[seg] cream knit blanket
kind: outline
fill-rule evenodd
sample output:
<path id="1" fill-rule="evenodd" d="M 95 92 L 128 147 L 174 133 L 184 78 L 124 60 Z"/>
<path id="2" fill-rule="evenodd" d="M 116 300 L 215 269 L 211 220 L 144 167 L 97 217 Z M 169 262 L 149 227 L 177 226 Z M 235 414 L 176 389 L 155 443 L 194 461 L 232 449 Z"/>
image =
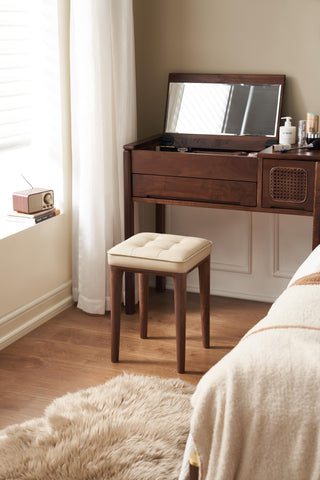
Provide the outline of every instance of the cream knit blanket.
<path id="1" fill-rule="evenodd" d="M 201 380 L 192 399 L 193 411 L 191 422 L 191 433 L 200 461 L 200 480 L 320 480 L 320 295 L 319 274 L 302 279 L 286 289 L 273 305 L 265 318 L 247 333 L 236 347 L 208 372 Z"/>

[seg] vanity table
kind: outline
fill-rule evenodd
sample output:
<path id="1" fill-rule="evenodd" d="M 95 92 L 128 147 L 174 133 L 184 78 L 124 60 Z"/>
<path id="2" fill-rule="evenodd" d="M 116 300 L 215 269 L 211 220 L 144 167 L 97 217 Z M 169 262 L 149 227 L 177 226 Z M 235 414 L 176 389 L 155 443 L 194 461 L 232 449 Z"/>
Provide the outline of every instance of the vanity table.
<path id="1" fill-rule="evenodd" d="M 272 147 L 264 148 L 266 142 L 276 143 L 278 133 L 285 76 L 279 75 L 209 75 L 171 74 L 169 78 L 167 108 L 164 134 L 124 146 L 124 179 L 125 239 L 134 234 L 134 206 L 136 202 L 155 203 L 155 231 L 165 233 L 165 205 L 181 205 L 197 207 L 313 216 L 313 249 L 320 241 L 320 152 L 309 150 L 295 150 L 284 153 L 274 152 Z M 201 96 L 209 85 L 218 85 L 218 90 L 204 92 L 212 96 L 214 104 L 219 104 L 220 113 L 211 122 L 216 130 L 203 133 L 189 131 L 197 129 L 199 121 L 190 125 L 179 123 L 179 116 L 184 109 L 183 98 L 190 83 Z M 134 313 L 134 280 L 132 274 L 126 274 L 126 313 Z M 186 110 L 194 120 L 197 114 L 188 104 Z M 207 125 L 212 108 L 210 105 L 205 112 Z M 201 114 L 209 102 L 206 98 L 201 103 Z M 157 288 L 162 289 L 160 277 L 157 281 Z"/>

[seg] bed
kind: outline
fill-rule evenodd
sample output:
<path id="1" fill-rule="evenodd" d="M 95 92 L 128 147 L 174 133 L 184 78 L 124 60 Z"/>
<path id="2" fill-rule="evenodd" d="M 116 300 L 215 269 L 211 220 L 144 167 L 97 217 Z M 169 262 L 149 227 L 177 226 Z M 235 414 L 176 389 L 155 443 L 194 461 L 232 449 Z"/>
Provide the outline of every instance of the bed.
<path id="1" fill-rule="evenodd" d="M 189 480 L 189 456 L 195 450 L 199 466 L 197 474 L 199 480 L 319 480 L 320 475 L 320 244 L 299 268 L 284 291 L 274 303 L 266 316 L 244 336 L 236 347 L 202 377 L 192 398 L 193 410 L 190 425 L 190 430 L 179 480 Z M 192 477 L 195 470 L 192 466 Z"/>

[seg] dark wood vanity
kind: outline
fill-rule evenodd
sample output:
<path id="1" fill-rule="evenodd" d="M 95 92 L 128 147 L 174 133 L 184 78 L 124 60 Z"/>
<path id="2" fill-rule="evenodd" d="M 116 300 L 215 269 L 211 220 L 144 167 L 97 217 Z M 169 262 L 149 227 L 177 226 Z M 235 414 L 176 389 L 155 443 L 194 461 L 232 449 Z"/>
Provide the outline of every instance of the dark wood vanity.
<path id="1" fill-rule="evenodd" d="M 164 134 L 124 146 L 125 238 L 134 235 L 134 206 L 137 201 L 156 204 L 155 227 L 156 232 L 165 232 L 165 205 L 182 205 L 200 207 L 313 216 L 312 248 L 320 243 L 320 151 L 306 150 L 295 150 L 284 153 L 274 152 L 272 147 L 264 148 L 267 142 L 277 142 L 285 77 L 281 75 L 208 75 L 170 74 L 169 79 L 167 110 Z M 177 117 L 182 108 L 180 85 L 184 94 L 187 84 L 195 82 L 200 90 L 202 84 L 217 84 L 222 87 L 218 94 L 218 101 L 225 105 L 225 109 L 218 119 L 221 131 L 203 134 L 177 131 L 172 131 L 178 123 Z M 132 275 L 126 275 L 126 311 L 131 314 L 134 310 L 134 285 Z M 179 106 L 172 106 L 171 89 L 175 98 L 180 97 Z M 260 118 L 267 109 L 265 127 Z M 243 109 L 244 115 L 238 116 L 238 108 Z M 247 90 L 243 96 L 242 89 Z"/>

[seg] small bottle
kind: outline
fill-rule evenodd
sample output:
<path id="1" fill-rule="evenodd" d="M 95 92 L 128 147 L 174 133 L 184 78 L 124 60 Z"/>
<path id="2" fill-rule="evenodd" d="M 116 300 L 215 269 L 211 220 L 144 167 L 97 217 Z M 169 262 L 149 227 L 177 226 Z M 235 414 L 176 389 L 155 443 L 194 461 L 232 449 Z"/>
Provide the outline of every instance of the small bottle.
<path id="1" fill-rule="evenodd" d="M 318 134 L 319 126 L 319 115 L 312 113 L 308 112 L 307 114 L 306 123 L 306 143 L 309 144 L 313 142 L 314 140 L 319 138 L 319 132 Z"/>
<path id="2" fill-rule="evenodd" d="M 306 133 L 306 144 L 310 144 L 315 140 L 319 139 L 320 135 L 319 133 Z"/>
<path id="3" fill-rule="evenodd" d="M 306 142 L 306 120 L 299 120 L 298 129 L 298 146 L 301 147 L 305 146 Z"/>
<path id="4" fill-rule="evenodd" d="M 295 144 L 296 140 L 296 127 L 291 125 L 291 123 L 292 117 L 287 116 L 285 117 L 281 117 L 281 118 L 286 120 L 285 125 L 280 127 L 279 132 L 279 143 L 282 144 L 287 145 L 291 145 Z"/>
<path id="5" fill-rule="evenodd" d="M 307 114 L 306 123 L 306 130 L 307 134 L 310 133 L 317 133 L 319 128 L 319 115 L 312 113 L 308 112 Z"/>

